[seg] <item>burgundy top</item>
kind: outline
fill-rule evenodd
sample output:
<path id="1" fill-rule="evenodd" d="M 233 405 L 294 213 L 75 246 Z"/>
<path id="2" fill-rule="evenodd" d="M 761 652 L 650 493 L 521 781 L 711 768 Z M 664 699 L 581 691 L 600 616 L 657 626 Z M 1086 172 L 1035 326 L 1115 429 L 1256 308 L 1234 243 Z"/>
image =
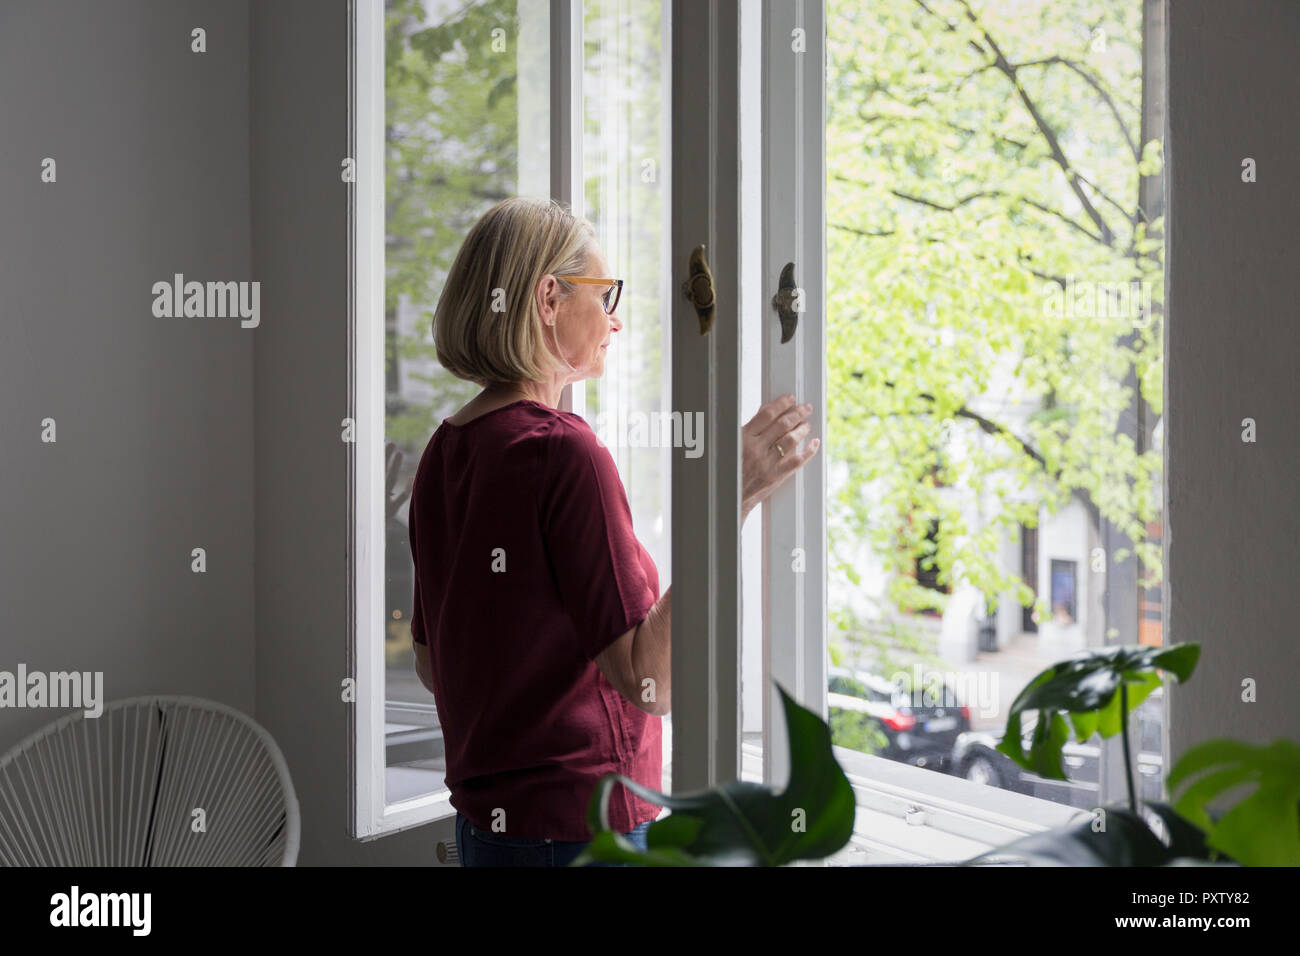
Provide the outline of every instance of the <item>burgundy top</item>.
<path id="1" fill-rule="evenodd" d="M 458 426 L 445 420 L 433 434 L 421 458 L 410 495 L 410 541 L 415 570 L 412 640 L 429 645 L 434 695 L 445 743 L 447 785 L 451 804 L 477 827 L 491 830 L 495 811 L 504 810 L 505 833 L 520 838 L 589 841 L 586 811 L 598 779 L 615 771 L 657 790 L 662 789 L 662 721 L 631 704 L 605 678 L 592 658 L 644 619 L 660 594 L 657 567 L 634 535 L 628 498 L 611 456 L 582 417 L 522 399 Z M 658 816 L 661 809 L 615 786 L 610 801 L 610 824 L 621 833 Z"/>

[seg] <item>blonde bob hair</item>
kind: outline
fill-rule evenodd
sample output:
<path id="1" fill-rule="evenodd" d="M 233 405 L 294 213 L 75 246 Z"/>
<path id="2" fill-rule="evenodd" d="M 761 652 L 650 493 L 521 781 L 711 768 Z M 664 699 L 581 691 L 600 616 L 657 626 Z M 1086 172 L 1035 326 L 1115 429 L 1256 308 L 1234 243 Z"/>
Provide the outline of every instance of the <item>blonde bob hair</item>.
<path id="1" fill-rule="evenodd" d="M 451 374 L 480 385 L 546 380 L 568 366 L 547 347 L 537 305 L 536 290 L 542 276 L 549 273 L 560 280 L 560 299 L 568 300 L 576 288 L 561 277 L 584 275 L 588 265 L 587 247 L 596 237 L 593 225 L 555 200 L 512 197 L 495 204 L 470 229 L 449 271 L 434 314 L 434 342 L 438 361 Z"/>

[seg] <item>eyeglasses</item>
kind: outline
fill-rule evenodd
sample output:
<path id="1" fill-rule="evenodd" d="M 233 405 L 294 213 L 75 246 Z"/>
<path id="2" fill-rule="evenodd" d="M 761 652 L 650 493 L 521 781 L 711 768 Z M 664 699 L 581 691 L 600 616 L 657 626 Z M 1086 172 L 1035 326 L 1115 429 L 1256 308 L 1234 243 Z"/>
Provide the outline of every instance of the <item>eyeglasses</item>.
<path id="1" fill-rule="evenodd" d="M 561 276 L 557 278 L 569 282 L 585 284 L 605 285 L 610 287 L 601 297 L 602 304 L 606 314 L 613 315 L 620 298 L 624 280 L 618 279 L 575 276 Z"/>

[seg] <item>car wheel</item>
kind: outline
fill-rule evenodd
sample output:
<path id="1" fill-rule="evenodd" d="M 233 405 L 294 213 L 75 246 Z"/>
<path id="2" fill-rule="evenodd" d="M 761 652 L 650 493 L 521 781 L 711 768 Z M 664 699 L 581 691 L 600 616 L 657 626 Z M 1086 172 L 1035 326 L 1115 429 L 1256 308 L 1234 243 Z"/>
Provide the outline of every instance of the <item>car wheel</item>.
<path id="1" fill-rule="evenodd" d="M 977 784 L 991 786 L 1000 786 L 1000 778 L 997 770 L 989 759 L 985 757 L 976 757 L 967 764 L 963 775 L 965 779 Z"/>

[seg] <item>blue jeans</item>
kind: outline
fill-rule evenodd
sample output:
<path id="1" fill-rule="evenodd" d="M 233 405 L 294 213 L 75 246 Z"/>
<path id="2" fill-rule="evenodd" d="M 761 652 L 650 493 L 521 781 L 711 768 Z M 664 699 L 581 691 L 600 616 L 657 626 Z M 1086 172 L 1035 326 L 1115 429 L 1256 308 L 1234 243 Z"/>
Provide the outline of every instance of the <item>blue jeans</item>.
<path id="1" fill-rule="evenodd" d="M 519 838 L 478 828 L 459 812 L 456 816 L 456 841 L 461 867 L 568 866 L 589 844 L 583 840 L 575 842 Z M 647 821 L 624 835 L 641 850 L 647 850 L 647 832 L 651 821 Z M 628 864 L 610 863 L 592 863 L 591 866 L 622 866 Z"/>

